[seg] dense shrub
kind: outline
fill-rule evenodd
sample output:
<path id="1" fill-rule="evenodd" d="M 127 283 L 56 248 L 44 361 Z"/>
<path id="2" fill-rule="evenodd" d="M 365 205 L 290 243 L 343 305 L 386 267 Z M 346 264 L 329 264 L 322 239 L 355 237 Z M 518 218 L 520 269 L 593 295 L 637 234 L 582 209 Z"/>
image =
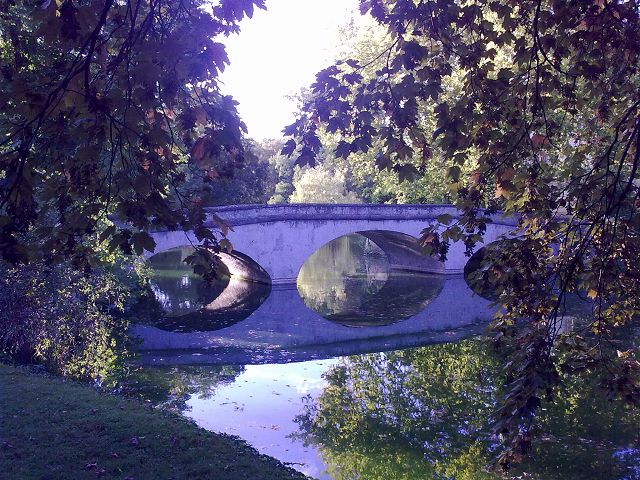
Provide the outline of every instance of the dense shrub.
<path id="1" fill-rule="evenodd" d="M 48 370 L 63 375 L 99 381 L 104 380 L 114 369 L 125 348 L 123 340 L 127 323 L 122 314 L 136 285 L 134 271 L 107 269 L 97 269 L 88 274 L 79 272 L 65 265 L 48 266 L 33 264 L 28 266 L 14 267 L 0 266 L 0 349 L 19 362 L 35 362 L 44 365 Z"/>

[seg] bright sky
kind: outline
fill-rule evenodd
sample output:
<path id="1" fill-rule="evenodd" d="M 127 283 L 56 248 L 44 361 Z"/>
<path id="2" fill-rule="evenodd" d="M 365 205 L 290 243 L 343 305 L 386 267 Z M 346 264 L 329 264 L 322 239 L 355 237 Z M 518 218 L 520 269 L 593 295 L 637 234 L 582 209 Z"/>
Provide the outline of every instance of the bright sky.
<path id="1" fill-rule="evenodd" d="M 267 0 L 267 11 L 257 10 L 252 19 L 246 19 L 241 23 L 242 32 L 226 39 L 227 50 L 231 64 L 223 74 L 223 93 L 232 95 L 240 103 L 239 111 L 248 128 L 250 137 L 257 139 L 282 137 L 281 130 L 294 120 L 295 102 L 284 97 L 298 93 L 302 87 L 311 85 L 315 78 L 315 73 L 331 63 L 337 44 L 338 27 L 345 25 L 357 9 L 358 0 Z"/>

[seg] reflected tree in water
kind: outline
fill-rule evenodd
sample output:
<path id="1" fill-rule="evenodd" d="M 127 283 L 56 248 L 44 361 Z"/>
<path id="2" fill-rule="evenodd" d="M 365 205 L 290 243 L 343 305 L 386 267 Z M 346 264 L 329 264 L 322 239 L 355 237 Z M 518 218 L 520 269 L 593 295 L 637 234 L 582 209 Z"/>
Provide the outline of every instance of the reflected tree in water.
<path id="1" fill-rule="evenodd" d="M 172 249 L 153 255 L 148 262 L 152 273 L 151 277 L 150 286 L 156 300 L 166 316 L 174 317 L 197 311 L 213 301 L 225 288 L 229 282 L 229 277 L 225 276 L 213 282 L 206 282 L 202 277 L 195 274 L 192 267 L 183 261 L 196 250 L 192 247 L 182 247 Z"/>
<path id="2" fill-rule="evenodd" d="M 178 412 L 182 412 L 188 409 L 186 402 L 194 395 L 204 399 L 212 397 L 219 386 L 232 383 L 246 368 L 241 365 L 184 365 L 180 366 L 135 368 L 120 380 L 120 390 L 126 395 L 136 397 L 149 402 L 155 406 L 169 409 Z"/>
<path id="3" fill-rule="evenodd" d="M 353 309 L 362 295 L 375 294 L 381 289 L 388 278 L 388 262 L 384 253 L 377 245 L 370 240 L 358 234 L 353 234 L 340 237 L 328 243 L 308 258 L 300 271 L 298 278 L 298 289 L 306 304 L 323 315 L 330 315 L 348 309 Z"/>
<path id="4" fill-rule="evenodd" d="M 472 340 L 454 344 L 445 344 L 402 351 L 348 357 L 326 374 L 327 386 L 316 401 L 310 401 L 298 419 L 301 437 L 307 442 L 318 446 L 332 476 L 336 480 L 357 479 L 498 479 L 502 474 L 486 469 L 499 450 L 499 439 L 491 434 L 490 419 L 504 379 L 500 376 L 499 360 L 483 341 Z M 534 444 L 533 454 L 510 473 L 515 477 L 538 479 L 581 479 L 588 478 L 629 479 L 640 478 L 640 472 L 632 470 L 640 460 L 638 423 L 640 414 L 622 404 L 610 402 L 595 394 L 597 386 L 580 377 L 572 377 L 564 384 L 554 403 L 544 402 L 540 411 L 539 426 L 545 433 Z"/>

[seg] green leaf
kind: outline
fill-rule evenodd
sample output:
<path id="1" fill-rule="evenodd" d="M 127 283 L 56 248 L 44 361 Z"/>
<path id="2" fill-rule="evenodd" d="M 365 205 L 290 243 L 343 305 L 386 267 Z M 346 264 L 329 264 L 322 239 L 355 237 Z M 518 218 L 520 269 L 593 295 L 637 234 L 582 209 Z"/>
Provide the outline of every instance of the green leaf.
<path id="1" fill-rule="evenodd" d="M 155 251 L 156 243 L 151 235 L 146 232 L 137 232 L 132 235 L 131 239 L 133 246 L 134 250 L 136 254 L 141 255 L 144 250 L 151 252 Z"/>

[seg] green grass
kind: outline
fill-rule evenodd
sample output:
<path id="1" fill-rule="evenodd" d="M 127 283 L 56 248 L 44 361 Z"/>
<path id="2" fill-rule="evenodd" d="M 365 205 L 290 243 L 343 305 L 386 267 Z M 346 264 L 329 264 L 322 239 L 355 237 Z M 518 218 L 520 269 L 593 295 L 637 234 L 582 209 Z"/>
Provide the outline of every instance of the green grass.
<path id="1" fill-rule="evenodd" d="M 88 386 L 31 372 L 28 368 L 0 364 L 0 477 L 5 479 L 173 479 L 258 480 L 281 479 L 305 479 L 303 475 L 284 466 L 274 459 L 260 454 L 245 443 L 233 437 L 211 433 L 176 415 L 155 410 L 138 402 L 100 393 Z"/>

